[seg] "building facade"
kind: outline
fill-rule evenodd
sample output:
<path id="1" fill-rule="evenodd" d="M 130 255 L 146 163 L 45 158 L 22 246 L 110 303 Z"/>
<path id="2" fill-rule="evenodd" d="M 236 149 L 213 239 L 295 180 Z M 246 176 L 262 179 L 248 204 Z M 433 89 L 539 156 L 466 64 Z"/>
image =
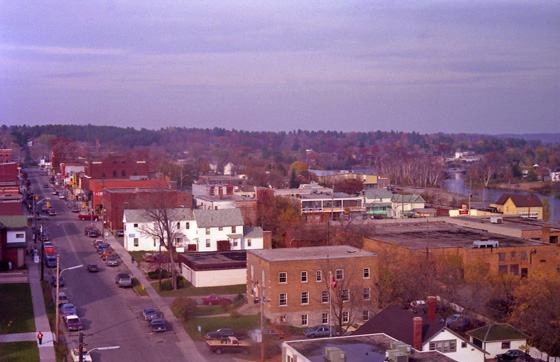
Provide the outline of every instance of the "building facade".
<path id="1" fill-rule="evenodd" d="M 338 245 L 313 247 L 249 250 L 247 254 L 247 294 L 255 298 L 264 298 L 264 316 L 275 323 L 283 323 L 299 327 L 311 326 L 324 324 L 337 325 L 335 319 L 340 316 L 344 325 L 368 320 L 377 306 L 377 295 L 375 287 L 378 274 L 378 259 L 376 254 L 353 247 Z"/>

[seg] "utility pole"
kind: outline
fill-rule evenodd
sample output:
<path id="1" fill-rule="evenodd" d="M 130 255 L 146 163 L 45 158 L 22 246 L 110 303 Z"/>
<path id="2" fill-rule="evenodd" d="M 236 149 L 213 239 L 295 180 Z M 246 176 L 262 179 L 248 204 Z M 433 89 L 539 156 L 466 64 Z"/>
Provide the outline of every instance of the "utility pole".
<path id="1" fill-rule="evenodd" d="M 56 259 L 57 257 L 56 276 L 56 298 L 55 310 L 56 314 L 55 321 L 55 328 L 56 332 L 55 334 L 56 338 L 56 342 L 58 343 L 59 337 L 59 295 L 60 273 L 60 261 L 59 254 L 57 254 Z"/>
<path id="2" fill-rule="evenodd" d="M 260 291 L 260 302 L 261 306 L 260 311 L 260 319 L 261 339 L 261 362 L 264 362 L 264 349 L 265 351 L 264 345 L 265 347 L 264 338 L 264 303 L 265 301 L 264 296 L 264 292 L 262 284 L 263 280 L 259 285 Z"/>
<path id="3" fill-rule="evenodd" d="M 79 341 L 78 350 L 79 362 L 83 362 L 83 351 L 84 347 L 83 336 L 83 332 L 81 329 L 79 332 Z"/>
<path id="4" fill-rule="evenodd" d="M 40 255 L 41 263 L 41 276 L 40 280 L 43 281 L 44 279 L 44 243 L 43 238 L 44 234 L 44 222 L 45 221 L 41 220 L 41 230 L 40 234 L 41 250 L 41 257 Z"/>

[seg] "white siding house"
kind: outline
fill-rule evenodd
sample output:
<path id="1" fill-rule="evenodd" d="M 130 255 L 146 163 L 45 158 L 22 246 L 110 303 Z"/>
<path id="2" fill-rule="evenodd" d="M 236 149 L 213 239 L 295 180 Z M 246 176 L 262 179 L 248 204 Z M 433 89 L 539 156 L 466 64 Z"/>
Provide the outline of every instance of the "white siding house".
<path id="1" fill-rule="evenodd" d="M 178 252 L 191 251 L 245 250 L 250 249 L 263 249 L 263 230 L 259 227 L 244 227 L 240 210 L 236 208 L 217 210 L 194 210 L 178 208 L 172 210 L 173 230 L 175 234 L 175 245 Z M 159 242 L 146 231 L 153 225 L 146 210 L 125 210 L 123 219 L 124 229 L 124 248 L 129 251 L 158 251 L 160 246 Z"/>
<path id="2" fill-rule="evenodd" d="M 484 349 L 488 354 L 488 358 L 494 358 L 496 355 L 504 353 L 511 349 L 519 349 L 523 345 L 527 346 L 527 342 L 528 336 L 526 335 L 509 324 L 500 323 L 498 324 L 491 324 L 466 332 L 470 337 L 472 343 Z"/>
<path id="3" fill-rule="evenodd" d="M 459 362 L 485 362 L 485 354 L 483 350 L 447 328 L 444 327 L 437 333 L 428 340 L 423 343 L 422 347 L 422 351 L 430 351 L 437 350 L 447 356 Z"/>

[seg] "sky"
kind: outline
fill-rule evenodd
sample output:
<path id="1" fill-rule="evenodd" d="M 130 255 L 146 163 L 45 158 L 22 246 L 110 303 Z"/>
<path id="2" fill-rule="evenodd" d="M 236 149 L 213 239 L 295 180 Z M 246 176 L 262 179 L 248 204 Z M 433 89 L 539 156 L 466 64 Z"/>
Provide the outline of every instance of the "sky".
<path id="1" fill-rule="evenodd" d="M 286 0 L 280 1 L 116 0 L 52 1 L 0 0 L 0 125 L 87 124 L 156 129 L 170 127 L 219 128 L 258 131 L 323 130 L 350 131 L 397 131 L 427 133 L 560 133 L 560 1 L 540 0 L 520 1 L 478 0 L 420 1 Z"/>

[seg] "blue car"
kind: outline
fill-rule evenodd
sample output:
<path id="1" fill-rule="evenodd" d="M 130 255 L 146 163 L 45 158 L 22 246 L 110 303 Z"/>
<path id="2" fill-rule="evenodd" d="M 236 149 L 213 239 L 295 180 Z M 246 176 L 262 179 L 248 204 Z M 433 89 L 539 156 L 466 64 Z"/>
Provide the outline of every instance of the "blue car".
<path id="1" fill-rule="evenodd" d="M 335 329 L 330 327 L 326 325 L 319 325 L 309 329 L 305 329 L 304 332 L 305 335 L 310 338 L 321 337 L 338 336 L 339 334 Z"/>
<path id="2" fill-rule="evenodd" d="M 71 303 L 65 303 L 67 304 L 62 304 L 60 308 L 60 312 L 64 317 L 64 315 L 68 315 L 77 314 L 77 312 L 75 306 Z"/>

